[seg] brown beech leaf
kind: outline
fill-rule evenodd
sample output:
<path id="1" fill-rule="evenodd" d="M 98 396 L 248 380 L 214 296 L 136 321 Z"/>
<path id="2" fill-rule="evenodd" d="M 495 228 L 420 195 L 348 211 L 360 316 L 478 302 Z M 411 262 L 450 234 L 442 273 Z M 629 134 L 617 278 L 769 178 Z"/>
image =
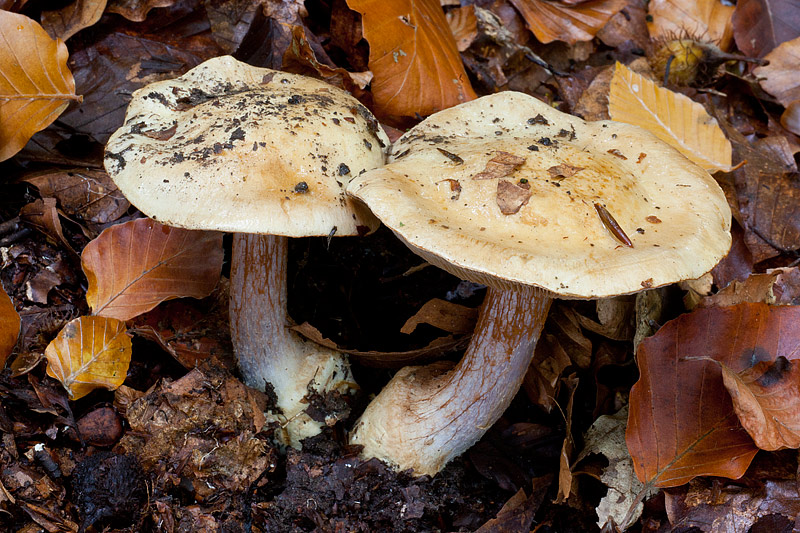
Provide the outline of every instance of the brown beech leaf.
<path id="1" fill-rule="evenodd" d="M 459 336 L 449 335 L 437 338 L 431 341 L 426 347 L 400 352 L 361 351 L 344 348 L 329 339 L 324 337 L 320 331 L 308 322 L 290 328 L 304 337 L 324 346 L 347 354 L 364 366 L 376 368 L 400 368 L 414 364 L 424 364 L 451 352 L 466 348 L 470 339 L 471 335 L 463 335 Z"/>
<path id="2" fill-rule="evenodd" d="M 525 163 L 526 158 L 502 151 L 497 151 L 495 156 L 488 161 L 483 171 L 473 176 L 472 179 L 477 180 L 504 178 L 512 173 Z"/>
<path id="3" fill-rule="evenodd" d="M 40 25 L 23 15 L 0 10 L 0 90 L 0 161 L 8 159 L 22 149 L 33 134 L 47 127 L 66 109 L 70 102 L 82 100 L 75 93 L 75 83 L 67 66 L 68 50 L 63 41 L 51 39 Z"/>
<path id="4" fill-rule="evenodd" d="M 643 341 L 638 347 L 637 358 L 641 377 L 631 390 L 629 423 L 626 438 L 639 480 L 661 487 L 678 486 L 697 476 L 708 475 L 737 478 L 743 474 L 758 449 L 736 417 L 730 397 L 725 389 L 718 362 L 738 373 L 759 361 L 771 361 L 780 355 L 797 358 L 800 344 L 800 330 L 795 326 L 800 318 L 800 307 L 771 307 L 767 305 L 746 303 L 731 307 L 700 309 L 668 322 L 653 336 Z"/>
<path id="5" fill-rule="evenodd" d="M 507 215 L 516 214 L 523 206 L 527 204 L 532 195 L 529 183 L 514 183 L 508 180 L 499 180 L 497 184 L 496 202 L 502 214 Z"/>
<path id="6" fill-rule="evenodd" d="M 790 41 L 784 42 L 767 54 L 764 59 L 768 60 L 769 64 L 765 66 L 760 66 L 754 69 L 754 73 L 759 79 L 759 83 L 764 90 L 773 95 L 782 105 L 787 106 L 794 101 L 800 99 L 800 80 L 798 76 L 798 65 L 800 65 L 800 36 Z"/>
<path id="7" fill-rule="evenodd" d="M 760 274 L 750 274 L 744 281 L 734 280 L 728 285 L 715 294 L 703 298 L 698 302 L 698 307 L 721 307 L 735 305 L 746 302 L 755 303 L 761 302 L 770 304 L 774 303 L 775 298 L 772 292 L 772 288 L 779 274 L 778 272 L 774 271 L 772 273 Z"/>
<path id="8" fill-rule="evenodd" d="M 97 23 L 105 10 L 107 0 L 75 0 L 75 1 L 58 10 L 42 12 L 42 25 L 53 39 L 57 38 L 65 41 L 78 32 Z"/>
<path id="9" fill-rule="evenodd" d="M 4 367 L 7 359 L 16 344 L 21 325 L 21 319 L 15 308 L 13 302 L 0 284 L 0 368 Z"/>
<path id="10" fill-rule="evenodd" d="M 463 66 L 454 38 L 438 0 L 347 0 L 349 7 L 362 15 L 364 36 L 370 47 L 369 68 L 375 74 L 371 86 L 376 112 L 383 117 L 413 117 L 418 114 L 424 116 L 472 99 L 476 97 Z"/>
<path id="11" fill-rule="evenodd" d="M 770 451 L 800 447 L 800 365 L 797 360 L 790 360 L 781 355 L 774 361 L 761 361 L 750 368 L 736 373 L 726 365 L 721 365 L 724 383 L 730 394 L 739 420 L 759 448 Z M 794 353 L 797 358 L 800 354 Z"/>
<path id="12" fill-rule="evenodd" d="M 629 69 L 618 62 L 611 83 L 609 97 L 609 113 L 612 119 L 643 127 L 663 141 L 671 145 L 692 161 L 711 172 L 719 170 L 731 170 L 732 147 L 714 118 L 708 115 L 702 105 L 681 94 L 657 86 L 652 81 Z"/>
<path id="13" fill-rule="evenodd" d="M 109 0 L 107 7 L 107 11 L 113 13 L 119 14 L 129 20 L 136 22 L 141 22 L 145 20 L 150 10 L 155 8 L 172 6 L 177 0 Z"/>
<path id="14" fill-rule="evenodd" d="M 139 219 L 109 227 L 83 249 L 82 265 L 89 283 L 86 298 L 95 315 L 127 320 L 152 309 L 162 301 L 182 297 L 202 298 L 209 295 L 219 280 L 223 259 L 222 234 L 217 232 L 195 231 L 165 226 L 150 219 Z"/>
<path id="15" fill-rule="evenodd" d="M 103 387 L 109 390 L 114 390 L 124 382 L 130 361 L 132 349 L 131 340 L 122 321 L 112 318 L 93 316 L 83 316 L 69 322 L 46 348 L 45 353 L 48 362 L 47 374 L 61 382 L 72 400 L 76 400 L 86 395 L 94 389 Z"/>
<path id="16" fill-rule="evenodd" d="M 459 52 L 466 51 L 478 35 L 478 22 L 475 13 L 475 5 L 467 5 L 469 6 L 459 7 L 448 11 L 446 15 L 452 33 L 456 41 L 457 48 Z"/>
<path id="17" fill-rule="evenodd" d="M 708 42 L 713 42 L 723 50 L 729 50 L 733 40 L 733 29 L 731 19 L 734 10 L 734 6 L 724 4 L 717 0 L 653 0 L 648 3 L 648 13 L 652 19 L 648 26 L 651 37 L 655 39 L 662 39 L 685 35 Z"/>
<path id="18" fill-rule="evenodd" d="M 800 4 L 795 0 L 738 0 L 732 19 L 735 40 L 738 47 L 745 55 L 755 57 L 762 57 L 782 43 L 795 38 L 800 34 Z"/>
<path id="19" fill-rule="evenodd" d="M 558 40 L 573 44 L 583 41 L 590 41 L 599 30 L 603 28 L 610 18 L 619 11 L 627 4 L 626 0 L 595 0 L 583 2 L 578 5 L 571 6 L 558 2 L 543 0 L 510 0 L 523 17 L 528 27 L 540 42 L 547 43 Z"/>
<path id="20" fill-rule="evenodd" d="M 411 317 L 405 322 L 400 331 L 406 334 L 412 334 L 419 324 L 428 324 L 449 333 L 460 334 L 471 333 L 474 329 L 478 313 L 477 309 L 468 307 L 437 298 L 428 301 Z"/>
<path id="21" fill-rule="evenodd" d="M 70 216 L 80 220 L 98 224 L 104 224 L 118 220 L 128 209 L 131 205 L 104 171 L 85 168 L 77 169 L 48 171 L 42 174 L 26 177 L 21 180 L 36 187 L 42 196 L 55 198 L 63 211 Z"/>

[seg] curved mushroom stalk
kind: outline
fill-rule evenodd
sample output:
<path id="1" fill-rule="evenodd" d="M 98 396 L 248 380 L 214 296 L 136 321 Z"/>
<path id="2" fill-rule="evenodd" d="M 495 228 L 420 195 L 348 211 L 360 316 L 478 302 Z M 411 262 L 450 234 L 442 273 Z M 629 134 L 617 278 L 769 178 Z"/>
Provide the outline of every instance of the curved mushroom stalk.
<path id="1" fill-rule="evenodd" d="M 368 457 L 377 457 L 403 470 L 413 468 L 416 475 L 434 475 L 448 462 L 476 443 L 506 409 L 520 387 L 545 321 L 552 300 L 547 292 L 530 287 L 508 290 L 489 289 L 482 307 L 474 336 L 461 361 L 448 372 L 449 364 L 437 363 L 422 367 L 407 367 L 400 370 L 372 402 L 357 423 L 351 435 L 351 443 L 364 445 L 363 454 Z"/>
<path id="2" fill-rule="evenodd" d="M 249 234 L 235 234 L 233 242 L 230 305 L 232 341 L 244 381 L 250 386 L 263 390 L 268 382 L 272 387 L 281 413 L 276 417 L 284 428 L 283 439 L 286 445 L 299 447 L 301 439 L 318 434 L 324 423 L 315 421 L 304 412 L 308 405 L 307 397 L 310 392 L 326 393 L 330 391 L 347 392 L 356 387 L 345 355 L 306 340 L 288 328 L 286 274 L 288 254 L 288 239 L 281 236 Z"/>

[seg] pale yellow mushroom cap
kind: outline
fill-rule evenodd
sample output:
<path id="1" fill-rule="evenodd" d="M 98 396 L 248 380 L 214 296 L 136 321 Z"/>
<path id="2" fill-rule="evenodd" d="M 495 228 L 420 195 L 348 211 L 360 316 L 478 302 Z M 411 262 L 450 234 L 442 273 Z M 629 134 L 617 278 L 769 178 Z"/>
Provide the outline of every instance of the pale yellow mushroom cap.
<path id="1" fill-rule="evenodd" d="M 388 164 L 353 179 L 347 191 L 367 204 L 375 215 L 424 259 L 463 278 L 501 288 L 519 284 L 539 286 L 563 298 L 595 298 L 628 293 L 701 276 L 723 258 L 730 246 L 730 211 L 722 190 L 707 172 L 640 127 L 610 121 L 588 122 L 558 111 L 530 95 L 503 91 L 436 113 L 406 133 L 395 143 Z M 623 232 L 612 232 L 608 214 Z M 596 204 L 606 209 L 602 218 Z M 633 246 L 624 245 L 623 233 Z"/>
<path id="2" fill-rule="evenodd" d="M 144 213 L 166 224 L 188 228 L 296 236 L 325 235 L 352 235 L 378 226 L 370 212 L 343 195 L 344 186 L 361 171 L 383 165 L 389 140 L 371 113 L 347 92 L 312 78 L 251 66 L 227 56 L 210 59 L 178 78 L 154 83 L 134 92 L 123 126 L 107 141 L 105 163 L 108 173 L 129 200 Z"/>

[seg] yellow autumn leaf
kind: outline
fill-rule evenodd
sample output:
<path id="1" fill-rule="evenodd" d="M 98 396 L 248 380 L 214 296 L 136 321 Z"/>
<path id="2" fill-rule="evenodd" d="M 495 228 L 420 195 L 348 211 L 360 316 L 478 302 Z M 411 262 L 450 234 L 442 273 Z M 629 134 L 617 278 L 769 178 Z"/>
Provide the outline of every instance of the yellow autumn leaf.
<path id="1" fill-rule="evenodd" d="M 38 23 L 23 15 L 0 10 L 0 161 L 10 158 L 21 149 L 34 134 L 51 124 L 67 107 L 71 101 L 80 101 L 81 97 L 75 95 L 75 83 L 67 64 L 69 54 L 66 45 L 59 39 L 53 41 Z"/>
<path id="2" fill-rule="evenodd" d="M 48 362 L 47 374 L 61 382 L 72 400 L 76 400 L 86 395 L 94 389 L 104 387 L 110 390 L 118 388 L 125 380 L 131 357 L 132 346 L 130 337 L 127 333 L 125 323 L 117 319 L 94 316 L 83 316 L 69 322 L 46 348 L 45 353 Z"/>
<path id="3" fill-rule="evenodd" d="M 732 147 L 714 118 L 707 113 L 702 105 L 681 94 L 659 87 L 653 82 L 617 62 L 610 86 L 608 111 L 613 120 L 636 125 L 648 130 L 661 140 L 671 145 L 693 162 L 710 172 L 719 171 L 727 171 L 731 170 Z"/>

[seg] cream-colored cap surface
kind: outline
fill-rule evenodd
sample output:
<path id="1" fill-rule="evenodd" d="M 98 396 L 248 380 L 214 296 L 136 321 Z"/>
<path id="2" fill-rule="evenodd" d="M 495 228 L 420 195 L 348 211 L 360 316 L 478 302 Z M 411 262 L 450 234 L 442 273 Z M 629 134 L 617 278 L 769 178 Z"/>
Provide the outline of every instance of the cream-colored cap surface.
<path id="1" fill-rule="evenodd" d="M 167 224 L 188 228 L 298 236 L 323 235 L 352 235 L 378 224 L 367 209 L 343 195 L 344 186 L 361 171 L 382 165 L 390 142 L 371 113 L 347 92 L 312 78 L 251 66 L 227 56 L 210 59 L 176 79 L 154 83 L 133 93 L 124 124 L 107 142 L 104 165 L 112 179 L 134 205 L 149 216 Z"/>
<path id="2" fill-rule="evenodd" d="M 501 288 L 518 284 L 535 285 L 567 298 L 593 298 L 629 293 L 703 275 L 725 255 L 730 247 L 730 211 L 722 190 L 708 173 L 640 127 L 609 121 L 588 123 L 558 111 L 530 95 L 503 91 L 436 113 L 406 133 L 394 145 L 388 164 L 353 179 L 347 191 L 367 204 L 377 217 L 426 260 L 463 278 Z"/>

